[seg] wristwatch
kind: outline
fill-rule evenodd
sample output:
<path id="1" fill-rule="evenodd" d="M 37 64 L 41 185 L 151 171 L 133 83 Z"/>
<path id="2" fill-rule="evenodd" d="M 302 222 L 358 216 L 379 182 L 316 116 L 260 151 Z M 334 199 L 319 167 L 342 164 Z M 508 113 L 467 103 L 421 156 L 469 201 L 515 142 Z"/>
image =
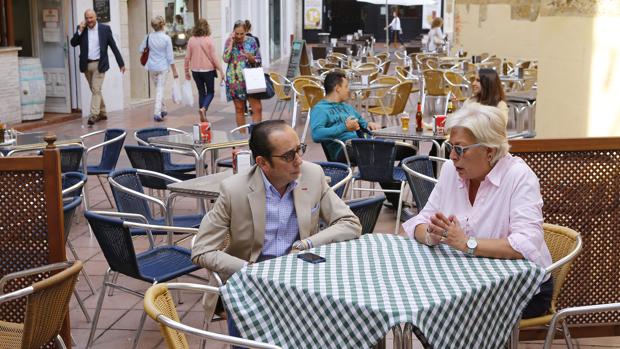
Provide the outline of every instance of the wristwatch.
<path id="1" fill-rule="evenodd" d="M 302 240 L 297 240 L 292 244 L 292 248 L 297 250 L 302 251 L 308 249 L 308 245 Z"/>
<path id="2" fill-rule="evenodd" d="M 475 252 L 476 247 L 477 249 L 478 243 L 475 237 L 472 236 L 471 238 L 470 236 L 466 244 L 467 248 L 467 254 L 474 256 Z"/>

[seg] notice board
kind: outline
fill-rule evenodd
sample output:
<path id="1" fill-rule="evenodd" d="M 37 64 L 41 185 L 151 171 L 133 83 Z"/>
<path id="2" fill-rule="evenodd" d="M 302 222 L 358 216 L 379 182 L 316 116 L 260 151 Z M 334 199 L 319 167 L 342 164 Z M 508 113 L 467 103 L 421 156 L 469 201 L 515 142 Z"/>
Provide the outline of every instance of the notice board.
<path id="1" fill-rule="evenodd" d="M 311 75 L 309 57 L 307 51 L 306 44 L 305 40 L 294 40 L 292 44 L 291 53 L 287 70 L 286 77 L 290 80 L 300 74 L 303 75 Z"/>
<path id="2" fill-rule="evenodd" d="M 93 8 L 97 15 L 97 20 L 101 22 L 110 22 L 110 1 L 108 0 L 93 0 Z"/>

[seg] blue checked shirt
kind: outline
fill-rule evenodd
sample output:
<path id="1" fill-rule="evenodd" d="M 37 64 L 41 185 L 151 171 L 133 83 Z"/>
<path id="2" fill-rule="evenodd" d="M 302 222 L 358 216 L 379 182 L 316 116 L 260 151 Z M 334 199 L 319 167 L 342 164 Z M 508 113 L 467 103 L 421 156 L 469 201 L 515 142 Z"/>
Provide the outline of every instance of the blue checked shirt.
<path id="1" fill-rule="evenodd" d="M 282 198 L 276 188 L 268 181 L 261 169 L 261 173 L 265 187 L 266 198 L 265 209 L 265 236 L 262 253 L 258 261 L 281 256 L 289 253 L 293 242 L 299 239 L 299 230 L 293 197 L 293 191 L 298 184 L 298 181 L 290 182 Z"/>

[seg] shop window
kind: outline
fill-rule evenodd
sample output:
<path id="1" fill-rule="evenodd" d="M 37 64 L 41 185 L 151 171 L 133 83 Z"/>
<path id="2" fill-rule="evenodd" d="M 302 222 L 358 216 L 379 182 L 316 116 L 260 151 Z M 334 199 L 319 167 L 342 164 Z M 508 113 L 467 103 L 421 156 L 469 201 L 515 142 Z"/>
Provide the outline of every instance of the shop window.
<path id="1" fill-rule="evenodd" d="M 166 32 L 171 37 L 175 54 L 178 55 L 183 55 L 185 52 L 186 46 L 189 39 L 192 34 L 193 27 L 198 18 L 198 0 L 164 0 L 165 8 Z"/>

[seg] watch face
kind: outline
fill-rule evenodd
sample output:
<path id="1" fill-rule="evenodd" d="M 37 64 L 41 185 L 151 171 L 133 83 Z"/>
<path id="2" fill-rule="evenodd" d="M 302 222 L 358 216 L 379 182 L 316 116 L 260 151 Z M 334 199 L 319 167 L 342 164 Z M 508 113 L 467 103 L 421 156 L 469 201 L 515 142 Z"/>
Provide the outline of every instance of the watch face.
<path id="1" fill-rule="evenodd" d="M 477 243 L 476 239 L 472 237 L 467 242 L 467 247 L 471 249 L 475 249 L 477 247 Z"/>

